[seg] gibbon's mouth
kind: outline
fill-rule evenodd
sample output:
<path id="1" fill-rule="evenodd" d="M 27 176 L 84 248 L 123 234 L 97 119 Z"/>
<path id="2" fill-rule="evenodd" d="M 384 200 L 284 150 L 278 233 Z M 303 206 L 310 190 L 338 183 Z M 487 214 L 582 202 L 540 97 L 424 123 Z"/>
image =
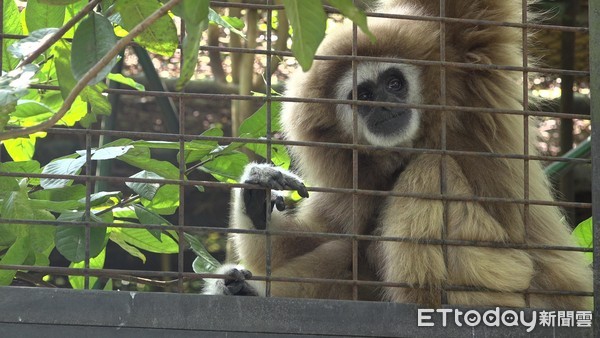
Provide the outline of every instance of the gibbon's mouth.
<path id="1" fill-rule="evenodd" d="M 412 116 L 412 112 L 409 108 L 405 110 L 373 113 L 366 120 L 366 124 L 369 131 L 374 134 L 385 135 L 395 134 L 408 127 L 408 125 Z"/>

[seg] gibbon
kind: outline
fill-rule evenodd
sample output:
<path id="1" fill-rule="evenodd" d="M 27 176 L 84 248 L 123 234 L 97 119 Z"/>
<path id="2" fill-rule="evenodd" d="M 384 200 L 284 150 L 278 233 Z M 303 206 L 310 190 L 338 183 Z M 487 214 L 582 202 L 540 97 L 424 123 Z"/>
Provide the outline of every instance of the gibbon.
<path id="1" fill-rule="evenodd" d="M 528 145 L 524 145 L 525 123 L 522 115 L 480 112 L 474 109 L 437 109 L 434 106 L 523 110 L 523 72 L 447 65 L 443 71 L 439 62 L 523 67 L 523 33 L 521 28 L 449 20 L 444 22 L 369 17 L 369 29 L 377 38 L 375 43 L 358 31 L 357 54 L 368 59 L 355 60 L 357 90 L 353 92 L 353 66 L 350 58 L 317 60 L 308 72 L 297 71 L 288 81 L 286 97 L 356 100 L 357 135 L 354 128 L 352 105 L 325 102 L 285 102 L 281 118 L 286 140 L 371 145 L 358 148 L 358 189 L 394 192 L 396 195 L 310 192 L 310 198 L 302 199 L 294 210 L 287 210 L 275 190 L 297 190 L 302 196 L 309 197 L 303 183 L 316 187 L 353 189 L 353 149 L 341 147 L 291 146 L 291 153 L 299 175 L 266 164 L 249 164 L 241 181 L 273 189 L 273 202 L 279 210 L 272 211 L 268 229 L 415 238 L 426 243 L 409 241 L 359 241 L 359 279 L 405 284 L 412 287 L 383 287 L 378 289 L 359 289 L 359 298 L 438 306 L 443 303 L 466 306 L 536 307 L 553 309 L 591 309 L 591 297 L 537 293 L 534 290 L 592 291 L 591 270 L 581 252 L 542 249 L 427 244 L 426 241 L 442 239 L 538 245 L 573 246 L 559 207 L 501 201 L 468 200 L 468 197 L 552 201 L 552 193 L 539 161 L 464 154 L 408 151 L 407 149 L 441 149 L 497 154 L 522 154 L 527 146 L 530 154 L 535 154 L 535 130 L 530 127 Z M 271 235 L 271 277 L 352 279 L 352 241 L 319 237 Z M 235 234 L 230 237 L 243 265 L 225 265 L 218 271 L 234 278 L 208 281 L 205 294 L 265 295 L 264 282 L 251 280 L 251 274 L 266 276 L 266 237 L 264 235 Z M 445 0 L 445 17 L 471 20 L 522 22 L 522 0 Z M 266 229 L 266 190 L 235 189 L 232 200 L 231 227 L 241 229 Z M 285 297 L 352 299 L 352 288 L 348 283 L 271 282 L 271 295 Z M 440 16 L 439 0 L 383 0 L 375 12 L 436 18 Z M 317 54 L 326 56 L 352 56 L 353 28 L 349 25 L 336 29 L 322 43 Z M 443 202 L 441 199 L 412 197 L 420 194 L 455 197 Z M 428 63 L 394 62 L 394 59 L 431 61 Z M 459 286 L 443 294 L 444 286 Z"/>

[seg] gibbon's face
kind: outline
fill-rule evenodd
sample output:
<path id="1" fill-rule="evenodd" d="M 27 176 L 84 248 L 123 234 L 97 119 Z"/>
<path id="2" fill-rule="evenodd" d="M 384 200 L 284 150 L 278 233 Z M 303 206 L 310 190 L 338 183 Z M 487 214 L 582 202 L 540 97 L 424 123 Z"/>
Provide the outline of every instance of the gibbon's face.
<path id="1" fill-rule="evenodd" d="M 356 96 L 359 101 L 418 104 L 420 101 L 419 69 L 415 66 L 403 64 L 367 62 L 357 65 L 357 89 Z M 379 146 L 395 146 L 410 143 L 418 131 L 420 118 L 418 109 L 380 105 L 357 105 L 359 138 L 368 143 Z M 353 96 L 353 82 L 352 71 L 348 71 L 341 77 L 336 90 L 336 98 L 351 100 Z M 346 130 L 353 131 L 353 112 L 350 104 L 339 104 L 337 108 L 337 118 Z"/>

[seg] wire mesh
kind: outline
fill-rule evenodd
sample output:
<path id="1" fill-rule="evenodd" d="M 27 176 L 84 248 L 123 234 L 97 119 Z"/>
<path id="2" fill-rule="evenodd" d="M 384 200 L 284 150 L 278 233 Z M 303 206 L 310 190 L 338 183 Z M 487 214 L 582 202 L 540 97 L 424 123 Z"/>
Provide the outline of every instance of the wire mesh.
<path id="1" fill-rule="evenodd" d="M 265 294 L 271 296 L 271 282 L 352 285 L 352 300 L 360 300 L 358 286 L 429 289 L 430 285 L 416 285 L 412 283 L 361 279 L 358 268 L 363 254 L 359 249 L 361 242 L 390 242 L 442 246 L 446 265 L 448 265 L 448 248 L 455 247 L 501 248 L 525 250 L 594 252 L 593 249 L 558 245 L 538 245 L 497 241 L 458 240 L 448 238 L 449 202 L 468 202 L 522 206 L 526 237 L 529 230 L 530 205 L 578 209 L 597 215 L 600 208 L 595 194 L 594 201 L 566 200 L 542 200 L 530 198 L 529 170 L 531 162 L 565 162 L 579 166 L 591 165 L 592 160 L 584 158 L 566 158 L 532 153 L 528 142 L 532 118 L 542 118 L 590 120 L 590 114 L 572 111 L 544 111 L 531 107 L 530 79 L 533 74 L 541 73 L 557 77 L 571 76 L 598 85 L 597 71 L 568 69 L 531 65 L 527 56 L 530 49 L 528 44 L 530 31 L 578 32 L 598 41 L 599 32 L 588 28 L 528 22 L 527 1 L 523 0 L 522 22 L 502 22 L 445 17 L 446 0 L 440 0 L 440 17 L 390 14 L 367 12 L 368 17 L 438 23 L 440 60 L 423 60 L 388 57 L 360 56 L 354 43 L 351 55 L 317 55 L 314 60 L 338 60 L 352 62 L 352 98 L 343 100 L 318 97 L 303 98 L 274 95 L 272 64 L 274 56 L 283 60 L 292 57 L 292 52 L 273 50 L 273 13 L 284 8 L 269 1 L 259 4 L 212 1 L 212 8 L 258 11 L 265 17 L 264 46 L 253 48 L 205 45 L 200 47 L 201 54 L 213 52 L 247 55 L 264 58 L 264 96 L 241 94 L 202 92 L 140 91 L 117 88 L 105 89 L 106 94 L 139 101 L 165 97 L 176 101 L 179 132 L 145 130 L 138 122 L 135 115 L 118 117 L 129 121 L 118 128 L 106 130 L 94 125 L 88 128 L 51 128 L 46 131 L 54 140 L 67 139 L 84 145 L 86 161 L 84 174 L 64 175 L 38 173 L 0 172 L 1 177 L 40 179 L 65 179 L 83 183 L 86 189 L 84 219 L 80 222 L 59 220 L 48 221 L 2 218 L 0 224 L 15 226 L 61 226 L 85 229 L 85 254 L 83 268 L 66 267 L 64 260 L 50 261 L 51 266 L 0 264 L 0 270 L 17 270 L 31 274 L 37 278 L 33 285 L 44 285 L 42 276 L 84 276 L 84 289 L 92 288 L 91 277 L 110 279 L 151 286 L 156 289 L 179 292 L 190 292 L 189 282 L 213 277 L 228 278 L 214 273 L 193 273 L 186 233 L 205 237 L 217 233 L 221 238 L 232 234 L 265 236 L 266 240 L 265 274 L 255 274 L 252 279 L 266 282 Z M 210 223 L 228 223 L 200 220 L 192 211 L 206 204 L 213 208 L 227 208 L 228 202 L 221 199 L 221 205 L 216 205 L 207 197 L 190 198 L 190 191 L 197 187 L 226 193 L 235 188 L 260 188 L 253 184 L 222 182 L 203 176 L 190 177 L 185 156 L 187 141 L 215 141 L 224 146 L 237 142 L 249 144 L 266 145 L 266 162 L 271 162 L 274 146 L 348 150 L 352 152 L 352 183 L 350 187 L 307 186 L 310 193 L 352 195 L 352 222 L 358 224 L 359 196 L 403 197 L 442 202 L 444 214 L 441 239 L 383 236 L 372 233 L 361 233 L 355 225 L 350 233 L 277 229 L 269 226 L 264 230 L 216 227 Z M 160 225 L 143 222 L 127 223 L 93 220 L 91 215 L 97 212 L 92 205 L 93 188 L 100 181 L 123 190 L 126 183 L 146 183 L 177 186 L 179 197 L 177 212 L 170 220 L 173 225 Z M 440 104 L 359 102 L 357 66 L 359 62 L 381 62 L 439 68 Z M 106 228 L 145 229 L 152 231 L 173 231 L 177 240 L 176 259 L 164 260 L 162 266 L 151 270 L 147 266 L 91 269 L 90 237 L 94 229 Z M 376 150 L 408 154 L 431 154 L 440 156 L 440 192 L 433 194 L 366 189 L 360 187 L 359 152 Z M 306 278 L 297 276 L 273 276 L 272 271 L 272 240 L 274 236 L 300 239 L 311 238 L 322 240 L 346 239 L 352 242 L 351 279 Z M 388 147 L 365 144 L 359 141 L 359 120 L 358 109 L 362 106 L 419 109 L 425 113 L 438 115 L 441 121 L 441 146 L 434 149 L 399 146 Z M 102 136 L 113 138 L 127 138 L 158 142 L 178 142 L 178 156 L 173 163 L 180 170 L 177 178 L 143 178 L 129 177 L 128 170 L 100 176 L 95 173 L 91 154 L 99 147 L 98 139 Z M 353 112 L 353 139 L 352 143 L 312 141 L 294 141 L 279 137 L 271 129 L 274 103 L 299 102 L 333 105 L 351 105 Z M 446 59 L 446 25 L 459 23 L 475 26 L 499 26 L 522 30 L 523 66 L 453 62 Z M 452 195 L 447 192 L 447 159 L 455 156 L 501 159 L 508 161 L 523 161 L 523 198 L 506 198 L 498 196 Z M 447 113 L 498 114 L 523 116 L 523 153 L 499 153 L 448 148 L 447 142 Z M 447 101 L 447 69 L 480 70 L 522 73 L 522 110 L 459 106 Z M 199 100 L 231 103 L 237 101 L 266 106 L 266 135 L 260 139 L 245 137 L 200 135 L 206 129 L 194 123 L 194 103 Z M 530 295 L 556 295 L 593 296 L 594 292 L 528 288 L 522 291 L 529 307 Z M 443 286 L 440 297 L 442 304 L 448 303 L 447 293 L 453 291 L 501 292 L 493 289 L 448 283 Z M 31 87 L 41 91 L 59 91 L 58 86 L 39 84 Z M 21 39 L 27 36 L 1 33 L 0 39 Z M 266 192 L 267 219 L 271 217 L 270 191 Z M 599 184 L 597 179 L 592 179 L 592 190 L 597 193 Z M 597 24 L 598 18 L 590 15 L 590 26 Z M 62 149 L 54 149 L 62 156 L 70 153 Z M 358 28 L 354 25 L 353 40 L 357 40 Z M 336 14 L 333 8 L 325 6 L 329 14 Z M 7 154 L 3 153 L 0 159 L 8 161 Z M 185 32 L 185 25 L 181 23 L 180 32 Z M 182 45 L 185 33 L 181 33 L 180 40 Z M 124 205 L 125 197 L 116 205 Z"/>

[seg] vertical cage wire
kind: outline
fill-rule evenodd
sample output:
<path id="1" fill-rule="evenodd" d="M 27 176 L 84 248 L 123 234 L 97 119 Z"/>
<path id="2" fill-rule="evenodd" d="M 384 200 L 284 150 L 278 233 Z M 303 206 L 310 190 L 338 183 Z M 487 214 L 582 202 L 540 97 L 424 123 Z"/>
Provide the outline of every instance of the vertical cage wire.
<path id="1" fill-rule="evenodd" d="M 589 16 L 590 54 L 589 58 L 590 70 L 591 109 L 590 107 L 592 129 L 592 180 L 593 244 L 594 248 L 593 255 L 594 279 L 594 332 L 596 336 L 600 336 L 600 232 L 600 67 L 598 63 L 600 59 L 600 2 L 592 0 L 589 3 Z"/>

